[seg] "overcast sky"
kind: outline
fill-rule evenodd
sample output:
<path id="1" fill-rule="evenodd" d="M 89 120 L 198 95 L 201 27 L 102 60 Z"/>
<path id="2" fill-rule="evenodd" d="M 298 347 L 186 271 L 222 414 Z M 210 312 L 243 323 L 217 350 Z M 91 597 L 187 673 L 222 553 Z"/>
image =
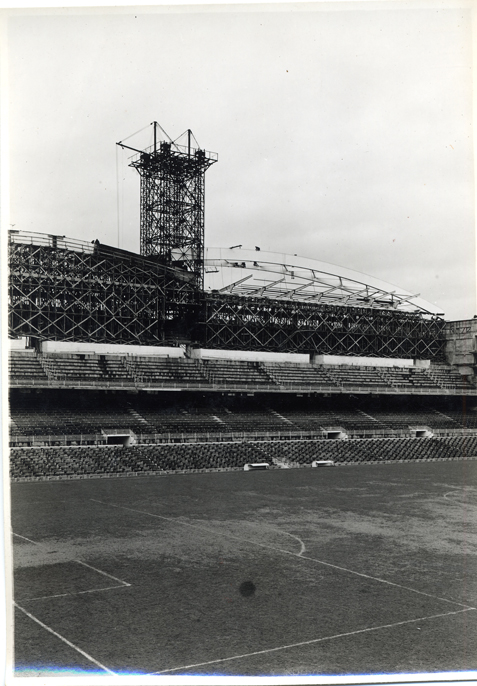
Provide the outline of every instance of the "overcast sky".
<path id="1" fill-rule="evenodd" d="M 465 319 L 476 315 L 475 282 L 471 13 L 455 5 L 404 10 L 374 3 L 349 9 L 348 5 L 242 7 L 239 11 L 124 9 L 116 13 L 98 10 L 76 14 L 27 14 L 12 16 L 8 24 L 11 222 L 18 229 L 52 233 L 139 250 L 139 178 L 115 143 L 156 119 L 173 139 L 190 127 L 202 147 L 219 153 L 219 160 L 206 174 L 206 246 L 254 246 L 306 256 L 353 269 L 391 282 L 440 306 L 448 319 Z M 131 145 L 149 143 L 150 130 L 130 140 Z"/>

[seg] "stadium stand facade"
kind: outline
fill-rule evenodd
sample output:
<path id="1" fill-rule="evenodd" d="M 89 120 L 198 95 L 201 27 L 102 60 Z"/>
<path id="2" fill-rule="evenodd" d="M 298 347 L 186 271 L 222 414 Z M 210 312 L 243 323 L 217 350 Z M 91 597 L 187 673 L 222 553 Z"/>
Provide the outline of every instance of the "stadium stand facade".
<path id="1" fill-rule="evenodd" d="M 459 459 L 477 456 L 477 386 L 475 380 L 477 321 L 445 322 L 437 308 L 405 291 L 343 269 L 321 263 L 231 248 L 208 253 L 204 244 L 204 173 L 218 157 L 196 147 L 190 131 L 185 147 L 170 140 L 156 141 L 152 149 L 138 151 L 131 164 L 141 175 L 141 255 L 92 241 L 88 243 L 59 236 L 11 231 L 9 237 L 9 335 L 13 342 L 9 357 L 11 467 L 12 479 L 89 477 L 94 475 L 175 472 L 200 469 L 242 469 L 246 463 L 268 462 L 278 468 L 306 466 L 316 459 L 333 460 L 336 464 L 409 459 Z M 229 275 L 225 288 L 205 281 L 206 264 L 211 274 Z"/>

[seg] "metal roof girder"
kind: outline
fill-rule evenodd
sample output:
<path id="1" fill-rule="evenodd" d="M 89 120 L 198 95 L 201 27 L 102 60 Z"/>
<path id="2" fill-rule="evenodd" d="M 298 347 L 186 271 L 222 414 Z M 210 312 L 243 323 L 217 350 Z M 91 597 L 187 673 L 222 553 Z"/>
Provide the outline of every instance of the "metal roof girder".
<path id="1" fill-rule="evenodd" d="M 249 275 L 245 277 L 222 288 L 218 290 L 219 293 L 228 292 L 228 291 L 232 292 L 235 286 L 236 286 L 253 277 L 251 276 L 253 275 Z"/>
<path id="2" fill-rule="evenodd" d="M 256 293 L 260 296 L 262 296 L 265 291 L 273 286 L 283 282 L 285 279 L 285 277 L 282 277 L 282 278 L 263 286 L 250 291 L 250 295 L 252 295 Z"/>

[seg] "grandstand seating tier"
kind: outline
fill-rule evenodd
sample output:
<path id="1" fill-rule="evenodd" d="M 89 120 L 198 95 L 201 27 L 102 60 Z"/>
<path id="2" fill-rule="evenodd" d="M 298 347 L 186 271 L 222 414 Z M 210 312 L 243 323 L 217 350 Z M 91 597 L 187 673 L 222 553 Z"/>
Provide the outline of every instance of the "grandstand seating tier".
<path id="1" fill-rule="evenodd" d="M 224 393 L 208 394 L 163 392 L 158 394 L 83 390 L 49 389 L 33 392 L 13 388 L 10 393 L 10 437 L 12 445 L 62 444 L 90 442 L 104 443 L 110 434 L 130 434 L 134 442 L 201 441 L 227 440 L 227 436 L 256 438 L 260 436 L 280 438 L 324 436 L 331 431 L 339 431 L 350 437 L 405 435 L 412 437 L 419 428 L 437 434 L 477 430 L 477 411 L 468 406 L 466 412 L 459 399 L 433 404 L 428 401 L 393 398 L 378 398 L 365 403 L 357 398 L 323 398 L 270 395 L 229 395 Z"/>
<path id="2" fill-rule="evenodd" d="M 298 390 L 343 392 L 347 390 L 366 393 L 455 394 L 477 394 L 477 386 L 449 365 L 433 364 L 428 369 L 409 367 L 378 367 L 347 365 L 324 365 L 287 363 L 254 362 L 233 360 L 176 358 L 161 356 L 110 355 L 51 353 L 37 354 L 33 351 L 10 351 L 10 383 L 15 386 L 70 386 L 127 387 L 140 388 L 146 386 L 158 387 L 235 388 L 249 388 L 257 390 Z"/>
<path id="3" fill-rule="evenodd" d="M 249 442 L 195 444 L 172 444 L 149 446 L 140 445 L 129 448 L 120 447 L 38 448 L 17 448 L 11 450 L 10 466 L 12 479 L 62 477 L 187 470 L 243 468 L 246 463 L 267 461 L 271 464 L 299 465 L 310 464 L 314 460 L 331 460 L 339 464 L 366 462 L 437 459 L 452 459 L 477 456 L 477 436 L 467 437 L 456 436 L 448 438 L 366 439 L 345 441 L 329 440 L 325 441 Z"/>

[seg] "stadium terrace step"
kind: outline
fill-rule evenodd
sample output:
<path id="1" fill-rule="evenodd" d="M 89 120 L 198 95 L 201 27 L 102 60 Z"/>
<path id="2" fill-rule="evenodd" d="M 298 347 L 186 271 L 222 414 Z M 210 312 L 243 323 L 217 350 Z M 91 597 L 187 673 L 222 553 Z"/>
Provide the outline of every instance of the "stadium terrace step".
<path id="1" fill-rule="evenodd" d="M 370 387 L 377 390 L 390 385 L 384 381 L 376 368 L 341 365 L 331 366 L 326 370 L 336 385 L 342 386 L 365 387 Z"/>
<path id="2" fill-rule="evenodd" d="M 136 380 L 142 383 L 160 384 L 163 383 L 207 383 L 207 378 L 197 361 L 184 358 L 174 358 L 155 356 L 148 357 L 129 357 L 126 363 L 130 372 Z"/>
<path id="3" fill-rule="evenodd" d="M 410 433 L 412 427 L 426 426 L 433 432 L 443 430 L 477 430 L 477 411 L 452 409 L 440 411 L 434 407 L 424 405 L 407 410 L 400 407 L 384 408 L 380 402 L 374 408 L 366 404 L 366 412 L 362 408 L 362 401 L 350 399 L 345 405 L 325 399 L 293 398 L 270 397 L 265 401 L 253 397 L 235 398 L 220 394 L 209 400 L 202 396 L 191 396 L 186 400 L 178 393 L 172 400 L 169 394 L 161 395 L 119 393 L 111 394 L 89 391 L 46 390 L 41 393 L 27 393 L 12 390 L 10 395 L 11 437 L 91 435 L 112 432 L 131 431 L 139 435 L 175 436 L 179 442 L 202 435 L 232 434 L 252 437 L 257 434 L 280 437 L 302 432 L 325 434 L 338 428 L 347 435 L 382 435 Z"/>
<path id="4" fill-rule="evenodd" d="M 314 460 L 331 460 L 336 464 L 358 464 L 362 462 L 382 462 L 473 458 L 477 456 L 477 436 L 456 436 L 445 438 L 362 439 L 345 441 L 303 441 L 187 444 L 138 445 L 127 448 L 118 446 L 86 447 L 12 448 L 10 465 L 12 481 L 35 478 L 42 479 L 88 475 L 107 475 L 194 471 L 205 469 L 228 469 L 243 468 L 245 464 L 265 461 L 277 465 L 310 466 Z"/>
<path id="5" fill-rule="evenodd" d="M 264 366 L 257 362 L 251 362 L 232 360 L 218 360 L 203 360 L 203 366 L 206 375 L 212 384 L 225 385 L 229 384 L 236 385 L 245 385 L 249 384 L 258 385 L 275 383 Z"/>
<path id="6" fill-rule="evenodd" d="M 36 355 L 32 349 L 31 351 L 10 351 L 9 360 L 9 375 L 10 379 L 24 379 L 47 380 L 47 375 Z"/>
<path id="7" fill-rule="evenodd" d="M 443 388 L 455 388 L 465 390 L 472 386 L 471 385 L 466 377 L 464 377 L 455 369 L 448 365 L 432 364 L 428 370 L 429 377 L 439 386 Z"/>
<path id="8" fill-rule="evenodd" d="M 336 382 L 331 375 L 327 373 L 323 365 L 319 366 L 318 365 L 290 363 L 263 363 L 263 367 L 271 378 L 279 385 L 283 386 L 298 387 L 308 387 L 337 386 Z"/>
<path id="9" fill-rule="evenodd" d="M 205 360 L 160 356 L 112 355 L 51 353 L 37 354 L 33 351 L 11 351 L 9 359 L 10 385 L 16 387 L 84 387 L 109 389 L 134 388 L 174 388 L 248 390 L 258 391 L 336 393 L 442 395 L 477 395 L 477 386 L 448 365 L 433 365 L 428 369 L 409 367 L 376 367 L 349 365 L 321 365 L 301 363 L 277 363 L 212 359 Z"/>

